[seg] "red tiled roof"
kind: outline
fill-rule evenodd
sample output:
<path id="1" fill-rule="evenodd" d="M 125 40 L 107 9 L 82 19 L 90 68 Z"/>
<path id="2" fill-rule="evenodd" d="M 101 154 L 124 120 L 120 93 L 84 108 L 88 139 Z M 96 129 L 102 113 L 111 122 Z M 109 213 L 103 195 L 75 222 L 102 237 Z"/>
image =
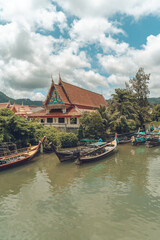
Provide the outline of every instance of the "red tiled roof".
<path id="1" fill-rule="evenodd" d="M 106 106 L 107 104 L 104 98 L 101 94 L 97 94 L 97 93 L 86 90 L 81 88 L 62 81 L 60 81 L 59 84 L 63 84 L 62 85 L 70 101 L 73 105 L 82 106 L 90 107 L 95 108 L 100 107 L 100 105 L 102 105 Z"/>
<path id="2" fill-rule="evenodd" d="M 62 102 L 66 104 L 70 104 L 70 103 L 64 91 L 63 90 L 62 86 L 58 85 L 55 84 L 55 87 L 58 93 L 59 94 L 62 101 Z"/>
<path id="3" fill-rule="evenodd" d="M 8 103 L 0 103 L 0 109 L 7 108 L 8 107 Z"/>
<path id="4" fill-rule="evenodd" d="M 20 112 L 21 112 L 22 105 L 16 104 L 10 105 L 12 104 L 6 103 L 0 103 L 0 109 L 4 108 L 8 108 L 7 107 L 11 110 L 17 114 Z M 26 113 L 26 114 L 30 114 L 31 112 L 31 107 L 30 109 L 29 105 L 23 105 L 23 108 Z"/>
<path id="5" fill-rule="evenodd" d="M 44 110 L 39 112 L 33 113 L 29 115 L 30 118 L 34 117 L 35 118 L 52 118 L 67 117 L 74 117 L 72 116 L 80 117 L 81 115 L 81 113 L 77 110 L 75 108 L 71 108 L 69 109 L 68 109 L 66 113 L 64 113 L 60 110 L 56 110 L 47 114 L 46 115 L 46 111 Z"/>
<path id="6" fill-rule="evenodd" d="M 51 96 L 54 89 L 56 89 L 57 92 L 61 99 L 63 103 L 69 105 L 67 104 L 71 104 L 70 103 L 67 97 L 67 96 L 64 91 L 63 92 L 62 86 L 56 84 L 52 81 L 48 94 L 44 103 L 44 105 L 47 105 L 49 101 Z"/>
<path id="7" fill-rule="evenodd" d="M 31 109 L 29 105 L 23 105 L 23 108 L 26 113 L 31 113 Z M 16 104 L 15 105 L 16 111 L 19 112 L 20 112 L 20 111 L 22 107 L 22 105 Z"/>
<path id="8" fill-rule="evenodd" d="M 52 81 L 52 83 L 47 96 L 44 104 L 45 104 L 46 107 L 48 103 L 54 89 L 56 89 L 56 90 L 62 101 L 65 105 L 72 105 L 82 107 L 93 108 L 97 108 L 101 105 L 107 106 L 107 104 L 103 96 L 100 94 L 86 90 L 68 83 L 63 82 L 60 77 L 58 85 L 56 84 Z"/>

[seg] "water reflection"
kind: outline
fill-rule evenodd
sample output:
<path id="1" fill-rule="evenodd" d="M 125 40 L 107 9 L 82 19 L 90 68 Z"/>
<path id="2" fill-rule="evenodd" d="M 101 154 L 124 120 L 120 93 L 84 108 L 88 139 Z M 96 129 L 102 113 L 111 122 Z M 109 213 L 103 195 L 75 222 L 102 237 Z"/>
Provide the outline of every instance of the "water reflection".
<path id="1" fill-rule="evenodd" d="M 15 194 L 15 195 L 20 191 L 21 187 L 25 184 L 31 183 L 34 179 L 36 175 L 36 169 L 32 166 L 34 166 L 36 160 L 38 160 L 38 158 L 35 158 L 35 161 L 34 161 L 22 166 L 6 170 L 0 172 L 0 198 L 9 194 Z"/>
<path id="2" fill-rule="evenodd" d="M 8 239 L 21 240 L 26 239 L 35 240 L 52 239 L 56 240 L 63 239 L 68 240 L 97 239 L 106 240 L 119 239 L 156 239 L 160 232 L 159 227 L 160 215 L 159 217 L 160 199 L 159 178 L 160 164 L 160 149 L 146 149 L 145 146 L 133 147 L 129 145 L 118 146 L 118 152 L 101 161 L 89 164 L 78 166 L 71 162 L 67 163 L 60 163 L 54 153 L 50 154 L 41 155 L 32 163 L 0 173 L 0 239 L 6 240 Z"/>

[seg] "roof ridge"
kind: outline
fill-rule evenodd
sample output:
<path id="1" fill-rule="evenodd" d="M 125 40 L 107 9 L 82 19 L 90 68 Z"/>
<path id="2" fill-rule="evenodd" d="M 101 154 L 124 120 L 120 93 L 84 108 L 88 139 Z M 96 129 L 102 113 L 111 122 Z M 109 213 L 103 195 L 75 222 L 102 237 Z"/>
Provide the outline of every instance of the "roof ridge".
<path id="1" fill-rule="evenodd" d="M 66 97 L 71 105 L 72 103 L 63 85 L 63 82 L 61 78 L 61 80 L 58 84 L 58 86 L 61 86 L 66 96 Z M 61 82 L 61 85 L 60 84 Z"/>

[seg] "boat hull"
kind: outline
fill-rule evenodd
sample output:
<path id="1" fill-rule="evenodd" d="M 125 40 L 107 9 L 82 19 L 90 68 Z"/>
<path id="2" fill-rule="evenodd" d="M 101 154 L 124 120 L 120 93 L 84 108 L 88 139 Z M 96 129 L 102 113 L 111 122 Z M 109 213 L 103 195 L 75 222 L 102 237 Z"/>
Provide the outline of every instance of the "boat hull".
<path id="1" fill-rule="evenodd" d="M 25 164 L 27 162 L 31 161 L 35 156 L 36 155 L 38 154 L 41 144 L 44 141 L 45 137 L 43 137 L 42 141 L 40 141 L 38 145 L 31 148 L 33 149 L 26 151 L 26 152 L 13 155 L 9 156 L 3 157 L 0 158 L 0 162 L 3 164 L 0 164 L 0 171 L 3 170 L 14 167 Z M 4 163 L 5 162 L 7 163 Z"/>
<path id="2" fill-rule="evenodd" d="M 108 156 L 115 152 L 117 145 L 117 144 L 116 140 L 111 143 L 107 144 L 107 146 L 100 147 L 100 148 L 94 151 L 93 151 L 87 155 L 85 156 L 79 157 L 76 161 L 75 163 L 78 165 L 80 165 L 84 163 L 87 163 L 97 161 L 103 159 Z M 103 152 L 98 152 L 99 150 Z"/>
<path id="3" fill-rule="evenodd" d="M 146 143 L 146 147 L 150 148 L 158 146 L 160 146 L 160 142 L 158 141 L 147 141 Z"/>

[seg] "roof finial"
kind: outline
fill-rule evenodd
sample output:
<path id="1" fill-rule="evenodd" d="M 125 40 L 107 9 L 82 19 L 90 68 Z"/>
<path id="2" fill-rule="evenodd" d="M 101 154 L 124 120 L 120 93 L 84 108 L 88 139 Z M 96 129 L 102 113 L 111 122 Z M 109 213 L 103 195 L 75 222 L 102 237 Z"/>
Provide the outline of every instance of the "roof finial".
<path id="1" fill-rule="evenodd" d="M 59 73 L 59 84 L 60 84 L 62 80 L 61 78 L 60 71 Z"/>
<path id="2" fill-rule="evenodd" d="M 54 82 L 52 74 L 51 75 L 51 82 L 54 83 Z"/>

